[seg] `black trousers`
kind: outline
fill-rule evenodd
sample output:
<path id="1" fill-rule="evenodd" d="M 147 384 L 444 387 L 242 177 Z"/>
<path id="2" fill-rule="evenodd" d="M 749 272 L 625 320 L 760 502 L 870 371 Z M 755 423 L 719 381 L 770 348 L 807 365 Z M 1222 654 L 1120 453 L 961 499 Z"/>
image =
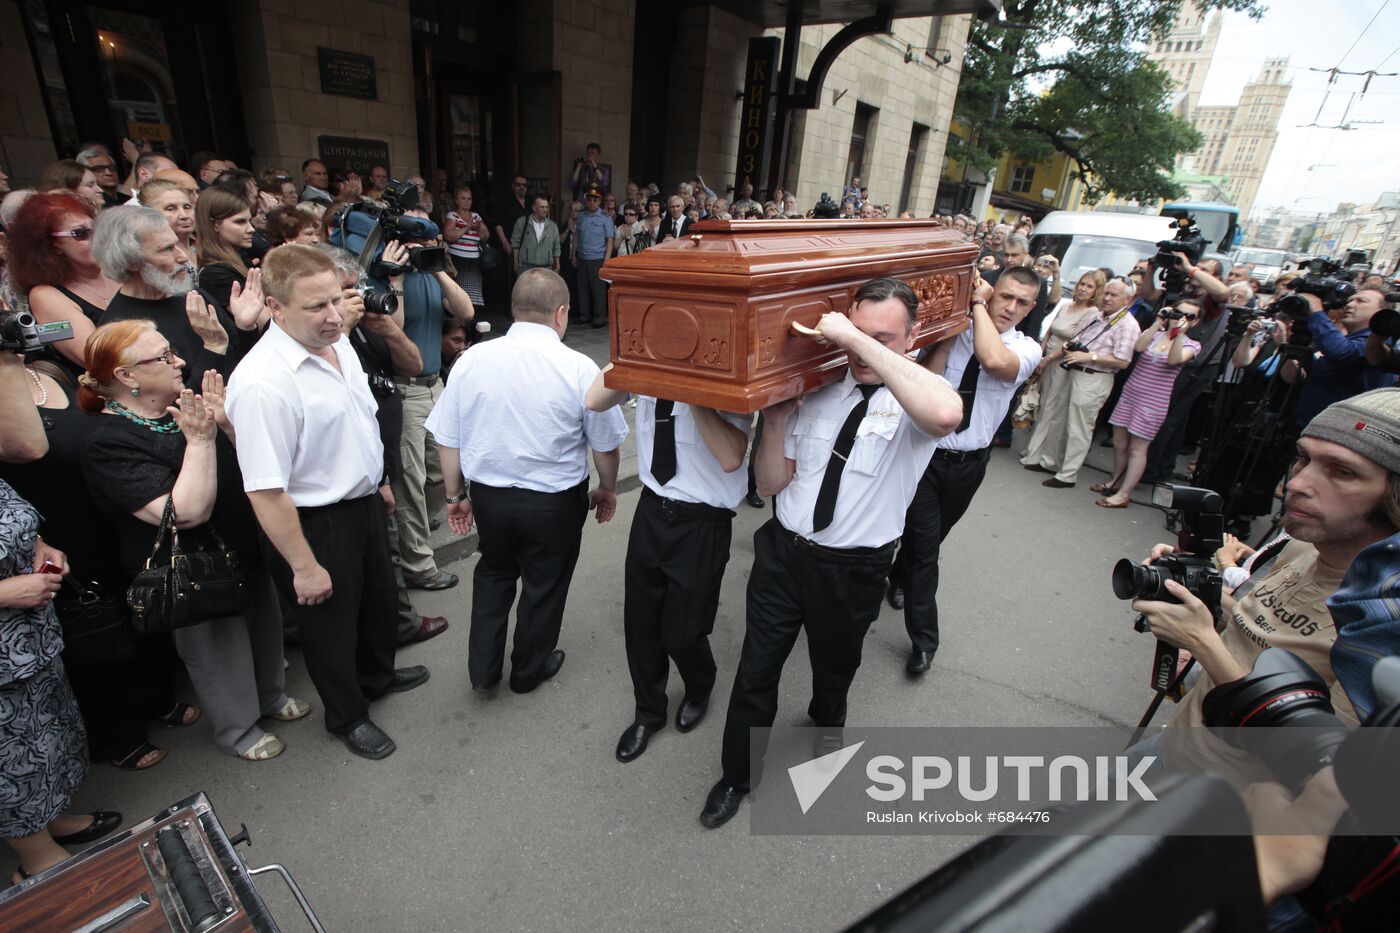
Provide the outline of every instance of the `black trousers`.
<path id="1" fill-rule="evenodd" d="M 807 712 L 817 726 L 844 726 L 847 714 L 847 692 L 860 665 L 863 639 L 877 615 L 893 556 L 894 542 L 879 548 L 836 551 L 801 542 L 774 518 L 765 523 L 754 535 L 755 556 L 747 591 L 745 639 L 729 702 L 723 738 L 722 762 L 725 781 L 743 790 L 750 789 L 751 729 L 771 727 L 776 716 L 781 672 L 800 631 L 805 630 L 813 679 L 813 694 Z"/>
<path id="2" fill-rule="evenodd" d="M 501 679 L 510 611 L 520 582 L 520 595 L 511 661 L 511 686 L 527 689 L 538 684 L 546 658 L 557 646 L 567 595 L 580 550 L 582 527 L 588 511 L 587 478 L 564 492 L 550 493 L 522 489 L 493 487 L 474 482 L 469 486 L 473 513 L 478 528 L 480 556 L 474 574 L 468 669 L 472 686 L 487 687 Z"/>
<path id="3" fill-rule="evenodd" d="M 890 578 L 904 589 L 906 629 L 914 651 L 936 652 L 939 644 L 937 593 L 939 581 L 939 556 L 943 540 L 965 513 L 985 476 L 990 451 L 984 450 L 978 457 L 961 462 L 954 462 L 935 453 L 921 479 L 906 516 L 904 532 Z"/>
<path id="4" fill-rule="evenodd" d="M 671 660 L 675 662 L 688 698 L 701 699 L 709 695 L 716 680 L 716 666 L 709 643 L 717 612 L 724 572 L 729 558 L 734 511 L 715 507 L 678 502 L 660 497 L 644 487 L 632 522 L 625 566 L 624 622 L 626 650 L 636 703 L 636 722 L 658 729 L 666 722 L 667 704 L 666 688 Z"/>
<path id="5" fill-rule="evenodd" d="M 297 605 L 292 570 L 272 545 L 264 543 L 272 576 L 283 597 L 294 607 L 299 636 L 309 675 L 324 705 L 326 728 L 333 733 L 344 734 L 368 719 L 368 702 L 382 696 L 393 678 L 396 643 L 397 586 L 388 547 L 384 501 L 377 492 L 367 496 L 318 507 L 298 509 L 302 531 L 317 560 L 332 578 L 332 596 L 315 606 Z"/>
<path id="6" fill-rule="evenodd" d="M 1210 385 L 1218 370 L 1213 366 L 1205 366 L 1204 371 L 1191 374 L 1182 373 L 1174 384 L 1167 414 L 1150 446 L 1142 483 L 1164 483 L 1172 481 L 1180 449 L 1183 444 L 1192 410 L 1197 401 Z"/>

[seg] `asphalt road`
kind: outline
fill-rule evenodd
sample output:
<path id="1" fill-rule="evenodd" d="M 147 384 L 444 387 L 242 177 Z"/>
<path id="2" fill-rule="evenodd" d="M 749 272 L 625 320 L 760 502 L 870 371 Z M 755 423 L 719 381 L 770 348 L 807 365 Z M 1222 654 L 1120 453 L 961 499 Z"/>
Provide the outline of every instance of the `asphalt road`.
<path id="1" fill-rule="evenodd" d="M 743 632 L 743 595 L 752 559 L 752 532 L 769 515 L 741 505 L 713 643 L 721 675 L 710 717 L 689 735 L 663 730 L 637 762 L 618 764 L 612 750 L 632 711 L 621 624 L 621 568 L 636 491 L 623 495 L 615 521 L 587 527 L 560 645 L 569 655 L 560 674 L 531 695 L 471 693 L 465 670 L 472 556 L 447 565 L 464 579 L 454 591 L 413 594 L 421 612 L 448 615 L 452 628 L 436 640 L 401 651 L 400 664 L 428 664 L 430 683 L 377 704 L 372 715 L 398 742 L 398 752 L 379 763 L 354 758 L 323 730 L 319 705 L 296 648 L 289 649 L 291 693 L 318 703 L 315 714 L 296 724 L 274 724 L 288 751 L 269 763 L 246 763 L 216 752 L 205 723 L 154 736 L 171 754 L 159 767 L 137 775 L 95 765 L 76 806 L 120 808 L 133 823 L 196 791 L 206 791 L 230 830 L 245 822 L 253 836 L 250 863 L 283 862 L 294 873 L 330 930 L 823 930 L 846 925 L 957 853 L 969 840 L 950 837 L 763 837 L 750 835 L 747 805 L 729 826 L 707 832 L 695 819 L 716 776 L 724 706 Z M 902 672 L 908 646 L 900 614 L 886 607 L 865 643 L 864 662 L 851 691 L 851 725 L 1090 725 L 1134 723 L 1147 701 L 1152 642 L 1130 630 L 1131 614 L 1108 589 L 1109 568 L 1121 555 L 1139 556 L 1165 535 L 1159 512 L 1139 505 L 1119 512 L 1097 509 L 1087 486 L 1101 475 L 1086 469 L 1076 490 L 1048 491 L 1006 451 L 996 451 L 983 489 L 944 547 L 941 597 L 943 644 L 930 675 L 912 682 Z M 799 643 L 786 669 L 777 724 L 802 725 L 810 687 L 805 648 Z M 300 929 L 293 904 L 275 880 L 259 883 L 287 929 Z M 681 687 L 673 676 L 672 709 Z"/>

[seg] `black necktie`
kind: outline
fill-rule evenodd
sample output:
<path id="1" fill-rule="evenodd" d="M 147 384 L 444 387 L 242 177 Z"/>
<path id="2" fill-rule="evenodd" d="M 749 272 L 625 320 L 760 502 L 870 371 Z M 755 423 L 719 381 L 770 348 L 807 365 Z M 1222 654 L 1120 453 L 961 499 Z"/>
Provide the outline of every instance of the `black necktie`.
<path id="1" fill-rule="evenodd" d="M 973 351 L 962 375 L 958 389 L 958 393 L 963 400 L 963 412 L 962 419 L 955 433 L 962 432 L 968 428 L 971 421 L 976 394 L 977 383 L 981 370 L 979 362 Z"/>
<path id="2" fill-rule="evenodd" d="M 651 473 L 656 482 L 664 487 L 677 473 L 677 461 L 675 441 L 674 409 L 675 401 L 658 399 L 655 406 L 651 469 Z"/>
<path id="3" fill-rule="evenodd" d="M 852 449 L 859 426 L 867 412 L 869 399 L 882 386 L 861 384 L 857 385 L 863 397 L 851 411 L 838 434 L 819 489 L 814 512 L 813 533 L 819 532 L 829 526 L 834 516 L 834 511 L 843 471 Z"/>

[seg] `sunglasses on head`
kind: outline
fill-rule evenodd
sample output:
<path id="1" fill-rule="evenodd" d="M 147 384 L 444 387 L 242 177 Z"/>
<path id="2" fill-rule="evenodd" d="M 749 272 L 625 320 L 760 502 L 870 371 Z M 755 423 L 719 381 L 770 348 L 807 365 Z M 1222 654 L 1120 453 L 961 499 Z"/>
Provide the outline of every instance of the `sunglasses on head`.
<path id="1" fill-rule="evenodd" d="M 52 232 L 51 237 L 70 237 L 77 241 L 85 241 L 91 239 L 94 229 L 90 226 L 81 226 L 68 231 Z"/>

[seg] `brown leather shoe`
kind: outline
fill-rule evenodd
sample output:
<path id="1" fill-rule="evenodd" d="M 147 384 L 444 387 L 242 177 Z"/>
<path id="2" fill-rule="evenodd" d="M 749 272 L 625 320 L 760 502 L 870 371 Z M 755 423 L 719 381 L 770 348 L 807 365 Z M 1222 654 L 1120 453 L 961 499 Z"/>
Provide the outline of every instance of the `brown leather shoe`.
<path id="1" fill-rule="evenodd" d="M 426 641 L 435 637 L 448 629 L 449 625 L 448 620 L 444 617 L 422 617 L 419 628 L 407 639 L 405 643 L 417 643 Z"/>

